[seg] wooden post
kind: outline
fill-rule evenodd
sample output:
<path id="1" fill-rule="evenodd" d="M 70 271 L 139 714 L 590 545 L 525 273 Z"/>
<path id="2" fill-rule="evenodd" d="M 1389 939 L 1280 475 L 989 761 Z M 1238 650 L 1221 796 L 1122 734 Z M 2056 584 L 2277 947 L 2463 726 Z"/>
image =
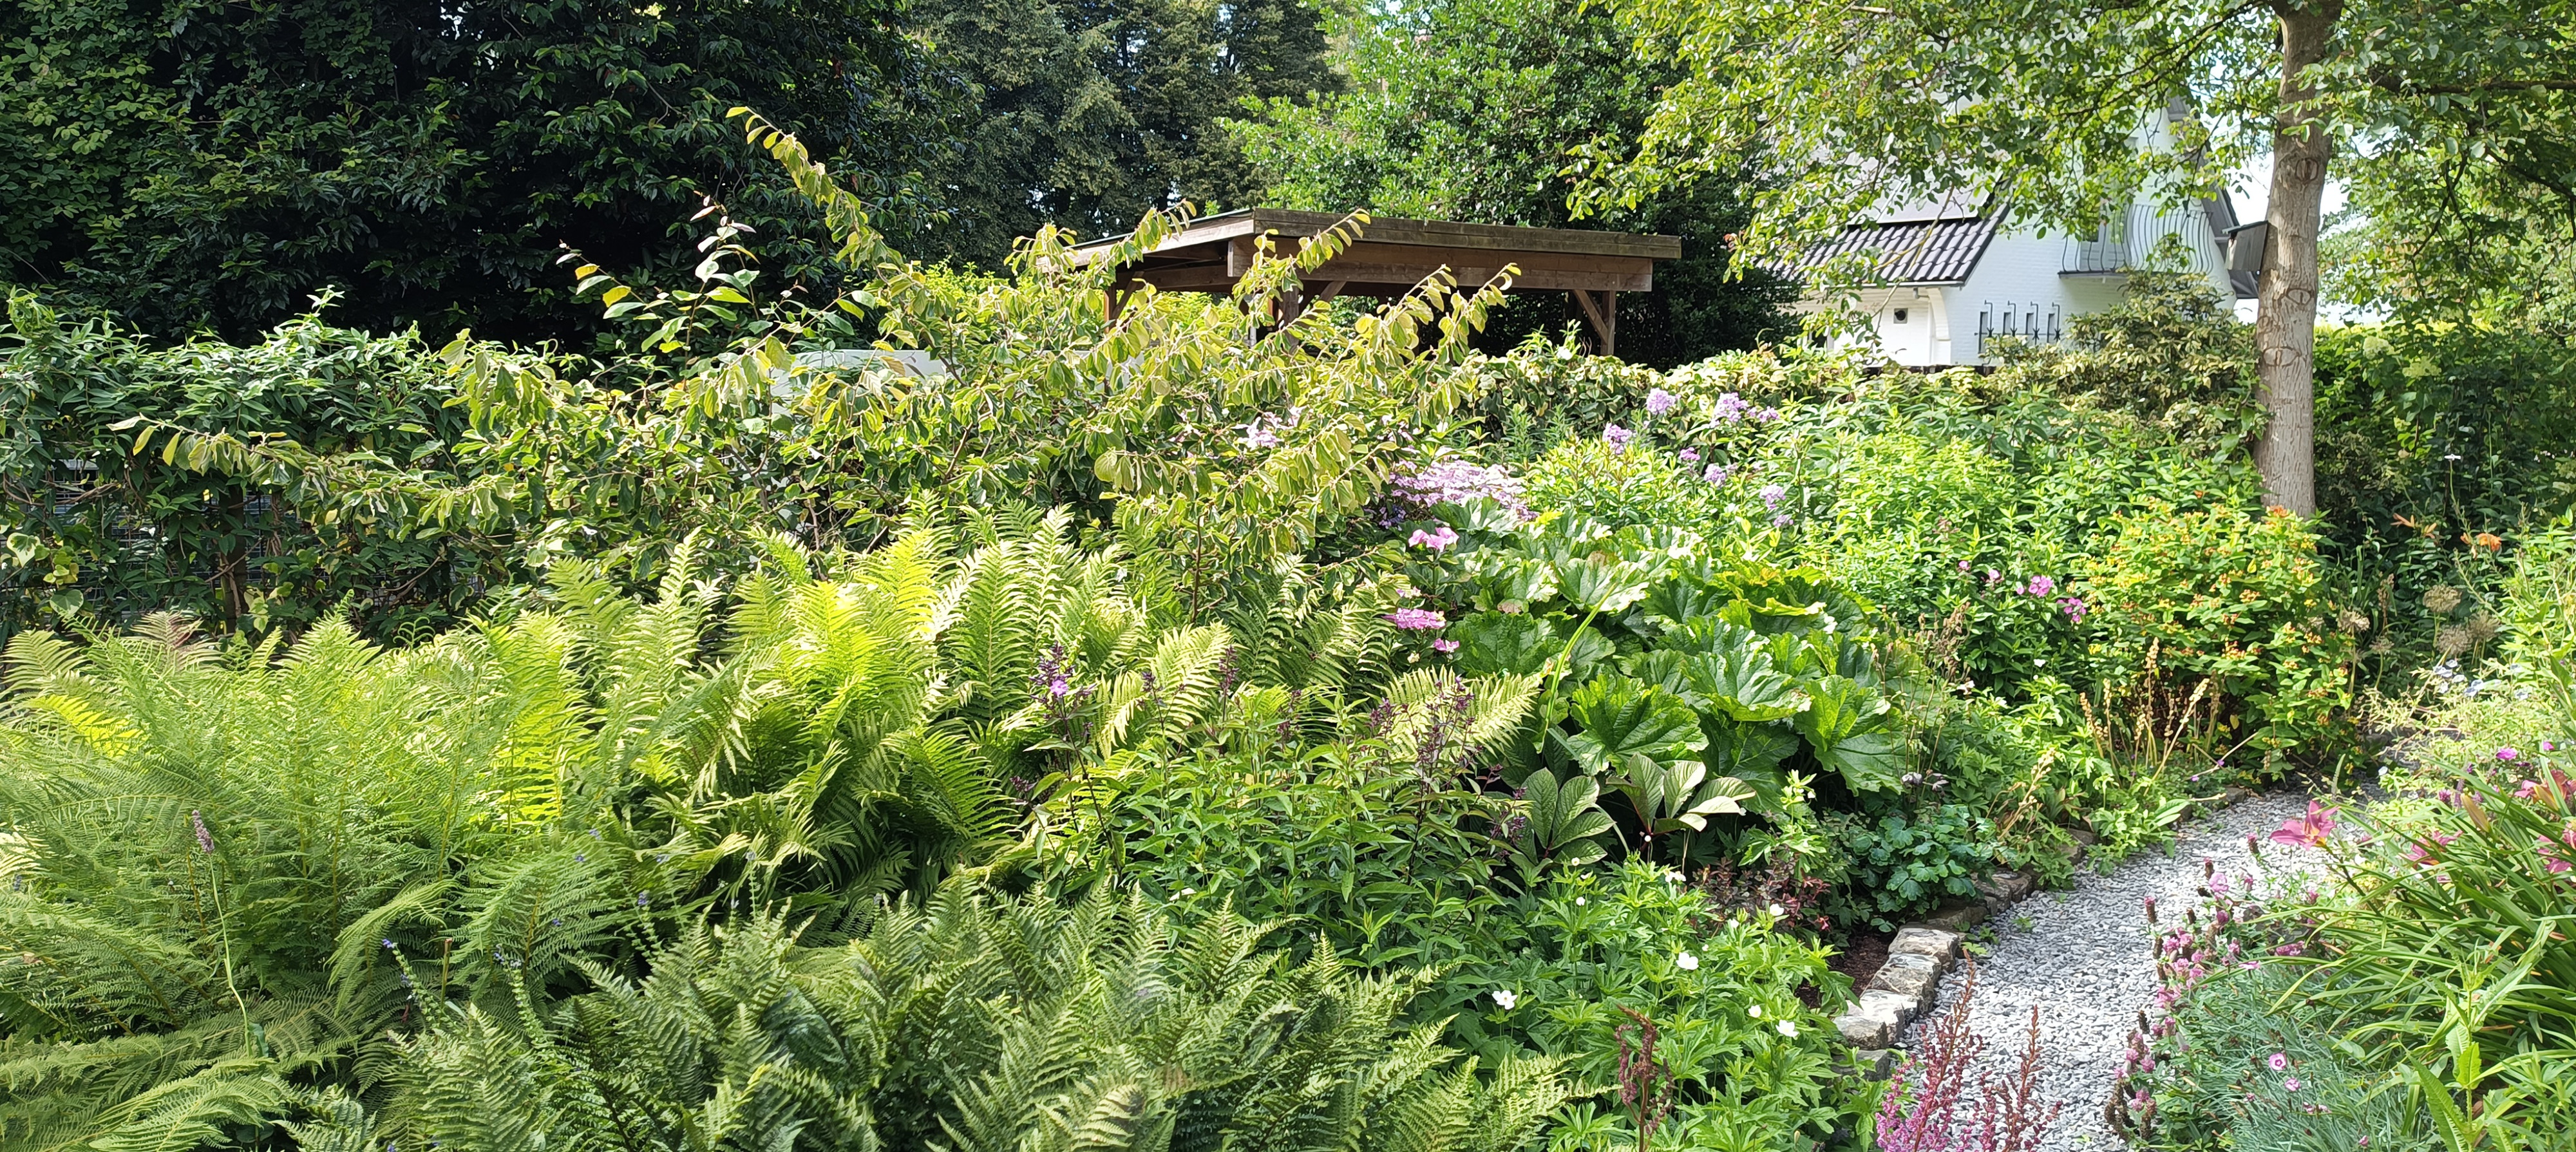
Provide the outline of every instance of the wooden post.
<path id="1" fill-rule="evenodd" d="M 1616 321 L 1615 304 L 1616 292 L 1607 290 L 1597 293 L 1582 289 L 1571 289 L 1570 293 L 1585 315 L 1596 337 L 1598 355 L 1615 356 L 1615 333 Z"/>

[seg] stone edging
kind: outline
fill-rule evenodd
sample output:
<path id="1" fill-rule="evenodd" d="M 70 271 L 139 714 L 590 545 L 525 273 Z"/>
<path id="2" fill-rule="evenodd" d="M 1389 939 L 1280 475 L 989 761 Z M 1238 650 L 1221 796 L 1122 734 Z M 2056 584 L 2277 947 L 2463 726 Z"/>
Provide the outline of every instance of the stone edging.
<path id="1" fill-rule="evenodd" d="M 1965 931 L 2030 894 L 2035 884 L 2027 873 L 2002 872 L 1979 884 L 1980 900 L 1954 902 L 1923 922 L 1902 925 L 1889 945 L 1887 961 L 1861 988 L 1858 1001 L 1834 1020 L 1843 1041 L 1852 1047 L 1851 1068 L 1872 1079 L 1884 1079 L 1896 1065 L 1895 1045 L 1908 1024 L 1929 1012 L 1937 1002 L 1940 980 L 1960 957 Z"/>

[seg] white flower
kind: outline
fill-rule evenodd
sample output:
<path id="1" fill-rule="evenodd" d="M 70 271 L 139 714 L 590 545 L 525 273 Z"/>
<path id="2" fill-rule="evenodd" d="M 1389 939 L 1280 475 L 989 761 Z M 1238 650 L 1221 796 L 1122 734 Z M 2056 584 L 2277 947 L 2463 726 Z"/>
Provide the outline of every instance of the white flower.
<path id="1" fill-rule="evenodd" d="M 1494 1001 L 1501 1010 L 1509 1011 L 1515 1008 L 1517 1001 L 1517 996 L 1515 992 L 1507 990 L 1497 990 L 1492 995 Z"/>
<path id="2" fill-rule="evenodd" d="M 1773 903 L 1768 906 L 1768 913 L 1775 918 L 1783 916 L 1785 913 L 1783 906 L 1777 903 Z"/>
<path id="3" fill-rule="evenodd" d="M 1693 953 L 1683 952 L 1678 955 L 1676 963 L 1679 968 L 1685 971 L 1695 971 L 1699 966 L 1699 959 Z"/>
<path id="4" fill-rule="evenodd" d="M 1195 887 L 1185 887 L 1179 891 L 1179 895 L 1183 897 L 1187 897 L 1195 895 Z"/>
<path id="5" fill-rule="evenodd" d="M 1588 901 L 1585 897 L 1578 896 L 1575 903 L 1578 907 L 1586 905 Z"/>
<path id="6" fill-rule="evenodd" d="M 2034 658 L 2034 666 L 2044 666 L 2046 662 L 2045 658 Z"/>
<path id="7" fill-rule="evenodd" d="M 1754 1004 L 1748 1007 L 1748 1013 L 1752 1018 L 1759 1019 L 1763 1013 L 1761 1004 Z"/>
<path id="8" fill-rule="evenodd" d="M 1783 1037 L 1794 1038 L 1797 1034 L 1797 1028 L 1794 1022 L 1787 1020 L 1781 1020 L 1776 1026 L 1778 1031 Z"/>

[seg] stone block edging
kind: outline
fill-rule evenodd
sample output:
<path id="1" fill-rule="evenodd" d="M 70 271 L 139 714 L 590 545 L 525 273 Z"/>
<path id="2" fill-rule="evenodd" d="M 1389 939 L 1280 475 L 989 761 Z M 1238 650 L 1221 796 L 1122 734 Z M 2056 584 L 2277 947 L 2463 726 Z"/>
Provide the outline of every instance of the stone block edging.
<path id="1" fill-rule="evenodd" d="M 1887 960 L 1860 988 L 1858 1001 L 1833 1020 L 1842 1040 L 1852 1048 L 1850 1067 L 1874 1080 L 1890 1076 L 1897 1061 L 1894 1047 L 1907 1025 L 1931 1011 L 1937 1003 L 1940 980 L 1960 958 L 1966 930 L 2032 893 L 2034 882 L 2027 873 L 1999 872 L 1979 884 L 1980 899 L 1949 904 L 1924 921 L 1901 926 L 1889 947 Z"/>

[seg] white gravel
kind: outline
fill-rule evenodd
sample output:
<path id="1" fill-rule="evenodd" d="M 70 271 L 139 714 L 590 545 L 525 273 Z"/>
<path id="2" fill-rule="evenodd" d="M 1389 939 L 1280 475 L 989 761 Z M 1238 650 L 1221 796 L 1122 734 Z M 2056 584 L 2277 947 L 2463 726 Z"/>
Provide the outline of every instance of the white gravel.
<path id="1" fill-rule="evenodd" d="M 2019 1063 L 2032 1006 L 2039 1008 L 2043 1095 L 2065 1105 L 2041 1152 L 2100 1152 L 2125 1145 L 2103 1122 L 2103 1111 L 2137 1014 L 2152 1009 L 2157 980 L 2142 902 L 2153 895 L 2166 925 L 2181 924 L 2186 909 L 2199 905 L 2203 857 L 2214 860 L 2221 878 L 2252 872 L 2245 842 L 2248 833 L 2262 836 L 2305 811 L 2306 793 L 2281 792 L 2250 799 L 2185 826 L 2169 856 L 2152 852 L 2128 861 L 2107 877 L 2079 867 L 2072 890 L 2037 893 L 1993 918 L 1991 952 L 1977 959 L 1978 981 L 1970 1028 L 1987 1043 L 1982 1066 L 2001 1083 Z M 1963 969 L 1944 978 L 1937 1015 L 1957 1000 Z M 2266 842 L 2263 855 L 2276 871 L 2288 863 L 2289 850 Z M 1916 1024 L 1905 1041 L 1910 1049 L 1927 1022 Z"/>

